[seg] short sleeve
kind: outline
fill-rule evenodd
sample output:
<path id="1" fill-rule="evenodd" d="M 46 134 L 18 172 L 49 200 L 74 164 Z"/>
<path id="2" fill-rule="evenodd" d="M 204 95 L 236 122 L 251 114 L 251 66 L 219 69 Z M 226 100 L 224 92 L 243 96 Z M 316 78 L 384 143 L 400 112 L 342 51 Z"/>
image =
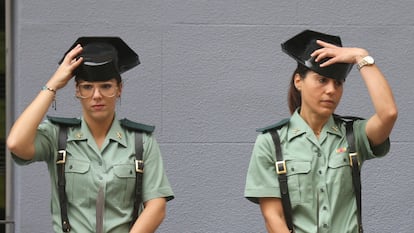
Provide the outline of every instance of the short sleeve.
<path id="1" fill-rule="evenodd" d="M 246 183 L 244 196 L 249 200 L 255 203 L 259 203 L 259 197 L 280 197 L 280 193 L 279 184 L 276 173 L 275 164 L 275 151 L 273 142 L 270 133 L 258 135 L 258 136 L 254 145 L 252 154 L 246 177 Z"/>
<path id="2" fill-rule="evenodd" d="M 48 121 L 44 121 L 43 123 L 39 125 L 36 135 L 35 140 L 35 157 L 31 160 L 25 160 L 20 158 L 16 155 L 12 153 L 12 157 L 15 162 L 19 165 L 26 165 L 38 161 L 44 161 L 48 162 L 54 158 L 54 154 L 57 149 L 57 135 L 58 127 L 54 125 Z"/>
<path id="3" fill-rule="evenodd" d="M 160 149 L 158 144 L 155 138 L 150 135 L 144 134 L 143 141 L 144 139 L 144 164 L 143 187 L 143 202 L 156 198 L 164 197 L 168 201 L 173 199 L 174 195 L 171 187 L 165 172 L 162 158 Z"/>
<path id="4" fill-rule="evenodd" d="M 390 148 L 390 141 L 388 137 L 387 140 L 386 140 L 381 144 L 374 147 L 371 147 L 369 140 L 366 134 L 365 128 L 367 123 L 367 120 L 359 120 L 354 122 L 354 132 L 356 143 L 357 150 L 362 157 L 362 161 L 374 158 L 386 156 L 385 155 L 389 152 Z"/>

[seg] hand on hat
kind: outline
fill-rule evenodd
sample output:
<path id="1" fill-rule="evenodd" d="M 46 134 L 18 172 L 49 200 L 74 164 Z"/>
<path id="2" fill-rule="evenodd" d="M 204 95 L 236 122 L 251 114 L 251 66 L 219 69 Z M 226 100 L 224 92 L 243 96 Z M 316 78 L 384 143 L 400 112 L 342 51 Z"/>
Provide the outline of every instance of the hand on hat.
<path id="1" fill-rule="evenodd" d="M 57 90 L 65 86 L 69 80 L 73 77 L 73 73 L 76 68 L 83 62 L 83 58 L 81 57 L 77 58 L 77 56 L 81 53 L 83 49 L 80 44 L 78 44 L 71 50 L 67 53 L 62 62 L 50 80 L 48 81 L 47 86 L 55 90 Z"/>
<path id="2" fill-rule="evenodd" d="M 325 67 L 335 63 L 351 63 L 355 64 L 359 62 L 363 58 L 369 54 L 365 49 L 360 48 L 340 47 L 317 39 L 317 44 L 323 47 L 314 51 L 310 56 L 315 57 L 315 61 L 317 62 L 326 58 L 331 58 L 319 66 Z"/>

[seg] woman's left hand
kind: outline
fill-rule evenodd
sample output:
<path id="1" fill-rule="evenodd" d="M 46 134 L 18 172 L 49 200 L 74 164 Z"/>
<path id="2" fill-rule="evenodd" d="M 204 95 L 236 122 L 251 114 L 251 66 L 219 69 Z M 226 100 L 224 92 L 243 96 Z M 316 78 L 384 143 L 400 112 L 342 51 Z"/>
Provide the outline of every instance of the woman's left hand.
<path id="1" fill-rule="evenodd" d="M 326 67 L 335 63 L 350 63 L 355 64 L 359 62 L 363 57 L 368 56 L 368 52 L 364 49 L 360 48 L 340 47 L 320 40 L 316 40 L 317 44 L 323 47 L 316 50 L 310 56 L 315 57 L 315 61 L 318 62 L 325 58 L 330 58 L 326 61 L 319 65 L 322 67 Z"/>

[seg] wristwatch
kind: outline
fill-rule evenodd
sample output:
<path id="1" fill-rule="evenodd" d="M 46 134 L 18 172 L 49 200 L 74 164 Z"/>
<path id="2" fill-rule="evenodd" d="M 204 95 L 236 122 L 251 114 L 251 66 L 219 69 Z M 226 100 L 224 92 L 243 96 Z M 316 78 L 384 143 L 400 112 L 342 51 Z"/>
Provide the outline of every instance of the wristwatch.
<path id="1" fill-rule="evenodd" d="M 373 58 L 374 57 L 369 56 L 365 56 L 357 65 L 357 68 L 359 71 L 362 67 L 367 66 L 373 65 L 375 62 Z"/>

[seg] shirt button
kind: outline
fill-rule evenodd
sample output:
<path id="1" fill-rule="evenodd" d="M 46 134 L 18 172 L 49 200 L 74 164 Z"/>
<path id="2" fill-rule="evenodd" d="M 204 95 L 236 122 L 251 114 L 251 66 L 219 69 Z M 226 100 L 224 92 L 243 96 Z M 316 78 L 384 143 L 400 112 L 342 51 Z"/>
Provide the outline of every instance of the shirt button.
<path id="1" fill-rule="evenodd" d="M 322 188 L 320 188 L 320 192 L 324 192 L 324 189 Z"/>
<path id="2" fill-rule="evenodd" d="M 98 164 L 100 166 L 102 166 L 102 161 L 99 161 Z"/>
<path id="3" fill-rule="evenodd" d="M 322 171 L 321 170 L 317 171 L 320 172 L 318 173 L 322 175 Z"/>
<path id="4" fill-rule="evenodd" d="M 323 210 L 327 210 L 327 207 L 325 206 L 324 205 Z"/>
<path id="5" fill-rule="evenodd" d="M 323 224 L 323 228 L 328 228 L 328 225 L 327 224 Z"/>

